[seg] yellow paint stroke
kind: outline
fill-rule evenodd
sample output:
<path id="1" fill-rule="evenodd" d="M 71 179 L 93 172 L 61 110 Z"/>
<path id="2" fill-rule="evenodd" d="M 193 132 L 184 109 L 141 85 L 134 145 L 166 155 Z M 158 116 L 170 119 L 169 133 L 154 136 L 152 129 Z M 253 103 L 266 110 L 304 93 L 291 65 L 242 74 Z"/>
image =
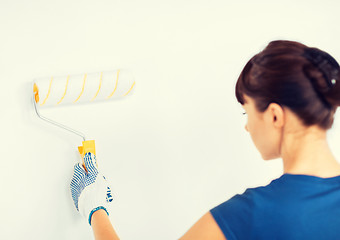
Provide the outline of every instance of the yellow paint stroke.
<path id="1" fill-rule="evenodd" d="M 117 73 L 117 77 L 115 87 L 113 91 L 107 98 L 108 99 L 112 97 L 116 90 L 117 89 L 118 81 L 120 70 L 118 70 Z"/>
<path id="2" fill-rule="evenodd" d="M 91 101 L 93 101 L 97 96 L 101 88 L 102 82 L 102 78 L 103 72 L 101 72 L 100 79 L 99 87 L 95 95 L 92 99 Z"/>
<path id="3" fill-rule="evenodd" d="M 49 87 L 47 95 L 42 104 L 39 105 L 42 106 L 46 103 L 46 102 L 50 94 L 52 84 L 53 80 L 53 76 L 50 81 Z"/>
<path id="4" fill-rule="evenodd" d="M 61 103 L 65 96 L 67 92 L 67 89 L 69 81 L 70 75 L 69 77 L 68 75 L 67 80 L 64 93 L 62 97 L 58 103 L 57 104 L 57 105 Z"/>
<path id="5" fill-rule="evenodd" d="M 79 96 L 78 97 L 74 102 L 75 104 L 77 102 L 82 95 L 84 91 L 86 79 L 87 78 L 87 74 L 84 75 L 82 90 Z"/>
<path id="6" fill-rule="evenodd" d="M 135 84 L 135 82 L 134 82 L 131 87 L 127 93 L 122 96 L 124 96 L 128 95 L 133 88 Z"/>

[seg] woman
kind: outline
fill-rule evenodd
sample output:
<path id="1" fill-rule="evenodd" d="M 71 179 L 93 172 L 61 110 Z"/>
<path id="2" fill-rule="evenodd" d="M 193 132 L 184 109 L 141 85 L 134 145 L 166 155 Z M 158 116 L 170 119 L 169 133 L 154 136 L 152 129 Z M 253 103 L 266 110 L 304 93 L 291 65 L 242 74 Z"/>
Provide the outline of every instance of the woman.
<path id="1" fill-rule="evenodd" d="M 327 53 L 315 48 L 310 48 L 298 42 L 286 41 L 273 41 L 261 52 L 253 57 L 245 66 L 236 84 L 236 96 L 248 116 L 248 121 L 245 128 L 250 134 L 255 145 L 261 154 L 264 160 L 282 158 L 284 169 L 283 175 L 266 186 L 248 189 L 242 195 L 238 194 L 205 214 L 181 239 L 186 240 L 214 239 L 218 240 L 227 239 L 340 239 L 340 165 L 331 152 L 326 139 L 326 131 L 331 128 L 335 112 L 340 103 L 340 71 L 339 64 Z M 103 209 L 94 213 L 101 212 L 103 217 L 107 217 Z M 91 220 L 96 222 L 101 224 L 94 215 Z M 89 200 L 94 196 L 89 195 Z"/>

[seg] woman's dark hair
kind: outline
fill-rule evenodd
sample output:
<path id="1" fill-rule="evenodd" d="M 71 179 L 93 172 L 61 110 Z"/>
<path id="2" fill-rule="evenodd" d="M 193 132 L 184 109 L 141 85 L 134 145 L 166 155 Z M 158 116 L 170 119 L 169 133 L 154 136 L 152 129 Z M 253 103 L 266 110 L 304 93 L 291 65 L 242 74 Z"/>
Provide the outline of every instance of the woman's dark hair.
<path id="1" fill-rule="evenodd" d="M 271 103 L 276 103 L 293 111 L 302 121 L 306 126 L 317 125 L 324 129 L 328 129 L 332 126 L 335 112 L 340 103 L 340 68 L 336 60 L 327 53 L 316 48 L 310 48 L 300 43 L 292 41 L 274 41 L 269 43 L 265 49 L 250 59 L 242 71 L 236 84 L 236 96 L 239 103 L 245 104 L 244 94 L 255 100 L 257 111 L 264 112 Z"/>

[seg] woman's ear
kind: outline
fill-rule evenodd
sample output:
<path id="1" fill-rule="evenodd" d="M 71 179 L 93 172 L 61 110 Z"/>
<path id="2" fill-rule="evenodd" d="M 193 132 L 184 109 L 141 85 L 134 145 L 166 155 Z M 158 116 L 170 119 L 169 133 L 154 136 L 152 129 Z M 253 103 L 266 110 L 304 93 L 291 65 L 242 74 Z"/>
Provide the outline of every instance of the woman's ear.
<path id="1" fill-rule="evenodd" d="M 266 111 L 267 113 L 268 111 L 268 116 L 269 120 L 274 126 L 279 128 L 283 127 L 283 126 L 285 122 L 285 114 L 284 110 L 279 104 L 275 103 L 271 103 L 268 107 Z"/>

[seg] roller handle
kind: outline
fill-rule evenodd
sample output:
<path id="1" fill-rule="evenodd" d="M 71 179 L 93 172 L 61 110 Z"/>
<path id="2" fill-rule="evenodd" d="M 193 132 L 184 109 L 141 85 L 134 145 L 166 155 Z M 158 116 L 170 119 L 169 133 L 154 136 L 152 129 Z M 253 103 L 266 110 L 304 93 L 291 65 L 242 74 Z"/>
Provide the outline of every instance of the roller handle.
<path id="1" fill-rule="evenodd" d="M 81 156 L 82 160 L 82 164 L 84 168 L 86 171 L 87 173 L 87 170 L 84 162 L 84 158 L 85 154 L 90 152 L 95 155 L 96 155 L 95 146 L 95 141 L 93 140 L 87 140 L 82 142 L 82 146 L 80 146 L 79 145 L 78 150 Z"/>

